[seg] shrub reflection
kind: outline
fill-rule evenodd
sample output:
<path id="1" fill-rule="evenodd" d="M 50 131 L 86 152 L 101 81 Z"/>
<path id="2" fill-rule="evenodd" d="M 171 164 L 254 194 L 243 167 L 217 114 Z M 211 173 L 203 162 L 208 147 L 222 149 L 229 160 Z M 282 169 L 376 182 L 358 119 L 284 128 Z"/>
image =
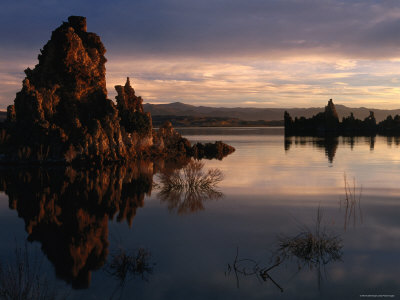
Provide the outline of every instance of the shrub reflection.
<path id="1" fill-rule="evenodd" d="M 169 211 L 175 211 L 179 214 L 191 213 L 200 210 L 204 210 L 204 202 L 208 200 L 213 200 L 221 198 L 223 195 L 218 189 L 218 185 L 223 179 L 223 174 L 221 170 L 217 169 L 209 169 L 205 171 L 203 162 L 192 160 L 186 166 L 181 169 L 177 169 L 170 172 L 164 172 L 159 177 L 160 184 L 159 185 L 160 190 L 158 196 L 162 201 L 167 203 Z"/>
<path id="2" fill-rule="evenodd" d="M 108 227 L 109 221 L 126 222 L 130 227 L 138 210 L 144 205 L 144 197 L 151 194 L 154 173 L 162 171 L 167 162 L 158 163 L 146 161 L 138 161 L 123 165 L 110 165 L 99 168 L 83 169 L 69 167 L 33 168 L 10 168 L 0 169 L 0 190 L 4 191 L 9 197 L 9 207 L 17 211 L 19 217 L 24 220 L 29 241 L 40 241 L 42 251 L 55 267 L 57 277 L 62 279 L 71 284 L 73 288 L 87 288 L 90 284 L 92 271 L 100 269 L 104 266 L 109 252 Z M 167 165 L 171 169 L 173 165 Z"/>
<path id="3" fill-rule="evenodd" d="M 124 289 L 126 285 L 129 281 L 134 279 L 138 277 L 143 280 L 148 280 L 147 276 L 151 274 L 153 270 L 153 265 L 155 265 L 151 263 L 151 255 L 150 251 L 144 248 L 140 248 L 136 250 L 130 250 L 130 251 L 120 248 L 110 255 L 109 262 L 105 265 L 104 271 L 111 277 L 117 281 L 117 285 L 109 299 L 113 299 L 119 291 L 119 298 L 122 298 Z"/>

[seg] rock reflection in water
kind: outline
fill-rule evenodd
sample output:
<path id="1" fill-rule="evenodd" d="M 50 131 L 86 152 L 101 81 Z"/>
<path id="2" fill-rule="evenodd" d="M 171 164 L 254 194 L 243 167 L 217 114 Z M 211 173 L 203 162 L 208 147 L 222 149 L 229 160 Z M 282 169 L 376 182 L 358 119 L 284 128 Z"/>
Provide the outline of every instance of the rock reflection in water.
<path id="1" fill-rule="evenodd" d="M 321 137 L 299 136 L 285 136 L 284 141 L 284 147 L 285 151 L 289 151 L 293 145 L 297 147 L 307 146 L 311 145 L 319 149 L 323 149 L 327 158 L 330 163 L 332 163 L 335 157 L 337 149 L 340 143 L 345 145 L 349 145 L 352 150 L 356 143 L 360 143 L 367 144 L 370 148 L 371 151 L 373 151 L 375 146 L 375 137 L 351 137 L 353 136 L 333 137 L 328 136 L 326 137 Z M 387 139 L 388 144 L 392 142 L 392 139 Z"/>
<path id="2" fill-rule="evenodd" d="M 91 271 L 96 270 L 103 266 L 108 254 L 108 222 L 115 218 L 119 222 L 126 221 L 130 226 L 138 208 L 142 207 L 145 195 L 150 195 L 153 183 L 153 174 L 165 168 L 165 162 L 159 164 L 151 162 L 140 161 L 131 164 L 105 166 L 98 169 L 74 169 L 70 167 L 36 168 L 25 169 L 19 168 L 0 169 L 0 190 L 5 191 L 9 198 L 9 207 L 17 211 L 19 217 L 24 219 L 29 241 L 37 241 L 41 243 L 42 251 L 54 265 L 58 277 L 71 284 L 73 288 L 86 288 L 90 285 Z"/>
<path id="3" fill-rule="evenodd" d="M 297 146 L 301 146 L 310 145 L 310 144 L 320 149 L 324 149 L 327 158 L 330 163 L 332 163 L 336 153 L 338 146 L 339 142 L 337 137 L 331 137 L 321 138 L 313 137 L 295 136 L 297 137 L 290 136 L 286 136 L 284 142 L 285 151 L 289 151 L 293 144 Z"/>
<path id="4" fill-rule="evenodd" d="M 213 200 L 221 198 L 223 195 L 218 189 L 217 185 L 223 180 L 223 174 L 221 170 L 217 169 L 212 169 L 204 170 L 204 163 L 196 160 L 191 160 L 186 166 L 181 169 L 176 169 L 170 172 L 162 172 L 159 177 L 160 180 L 158 197 L 164 202 L 168 204 L 169 211 L 175 211 L 179 214 L 183 214 L 190 213 L 204 209 L 204 202 L 208 200 Z"/>

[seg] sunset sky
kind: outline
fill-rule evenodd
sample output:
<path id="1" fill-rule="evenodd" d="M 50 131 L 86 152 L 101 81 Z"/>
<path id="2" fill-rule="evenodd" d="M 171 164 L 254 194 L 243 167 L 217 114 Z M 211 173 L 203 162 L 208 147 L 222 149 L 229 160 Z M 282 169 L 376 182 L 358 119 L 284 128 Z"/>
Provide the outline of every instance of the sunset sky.
<path id="1" fill-rule="evenodd" d="M 400 0 L 316 0 L 312 1 L 286 0 L 203 0 L 199 1 L 183 0 L 123 0 L 110 1 L 2 0 L 0 12 L 0 110 L 12 103 L 24 77 L 23 70 L 36 64 L 39 50 L 49 39 L 52 31 L 71 15 L 81 15 L 87 17 L 88 31 L 98 33 L 107 49 L 107 86 L 110 98 L 115 99 L 114 85 L 124 83 L 127 76 L 131 77 L 135 89 L 145 102 L 156 103 L 166 103 L 178 101 L 194 105 L 258 107 L 301 107 L 324 106 L 330 97 L 337 103 L 353 107 L 367 106 L 373 108 L 400 108 Z"/>

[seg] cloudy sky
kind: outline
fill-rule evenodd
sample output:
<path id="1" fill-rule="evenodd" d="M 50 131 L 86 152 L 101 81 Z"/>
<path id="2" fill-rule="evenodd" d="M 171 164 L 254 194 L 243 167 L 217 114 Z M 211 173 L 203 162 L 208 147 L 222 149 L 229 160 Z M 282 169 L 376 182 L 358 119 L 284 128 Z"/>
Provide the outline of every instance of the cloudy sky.
<path id="1" fill-rule="evenodd" d="M 95 1 L 73 0 L 66 1 L 50 0 L 2 0 L 0 12 L 0 109 L 12 103 L 24 77 L 23 69 L 36 65 L 39 50 L 49 39 L 52 31 L 71 15 L 87 16 L 88 31 L 98 33 L 107 49 L 107 85 L 110 99 L 115 98 L 114 85 L 124 83 L 125 77 L 130 76 L 137 94 L 144 96 L 145 102 L 158 103 L 181 102 L 198 105 L 224 106 L 283 107 L 301 107 L 324 106 L 330 97 L 337 103 L 355 107 L 364 106 L 378 108 L 400 108 L 400 0 L 233 0 L 133 0 Z"/>

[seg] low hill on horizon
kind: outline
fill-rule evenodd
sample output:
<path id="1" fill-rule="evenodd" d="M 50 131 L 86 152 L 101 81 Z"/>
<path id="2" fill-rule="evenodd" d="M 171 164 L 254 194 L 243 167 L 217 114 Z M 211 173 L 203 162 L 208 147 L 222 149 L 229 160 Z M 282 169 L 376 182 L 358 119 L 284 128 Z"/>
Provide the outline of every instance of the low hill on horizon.
<path id="1" fill-rule="evenodd" d="M 324 107 L 300 108 L 266 108 L 244 107 L 236 107 L 232 108 L 224 107 L 196 106 L 178 102 L 166 104 L 153 104 L 147 103 L 143 105 L 146 112 L 150 112 L 152 116 L 165 116 L 169 115 L 174 116 L 212 117 L 232 118 L 236 118 L 247 121 L 255 121 L 259 120 L 272 121 L 283 120 L 284 111 L 288 111 L 293 118 L 302 116 L 309 118 L 318 113 L 324 111 Z M 347 116 L 352 112 L 356 118 L 361 119 L 368 117 L 370 110 L 374 112 L 376 120 L 379 122 L 383 120 L 389 115 L 393 116 L 400 113 L 400 109 L 388 110 L 362 107 L 358 108 L 353 108 L 339 104 L 335 104 L 336 109 L 340 118 Z"/>
<path id="2" fill-rule="evenodd" d="M 145 112 L 150 112 L 153 118 L 157 116 L 193 117 L 203 118 L 207 117 L 222 118 L 234 118 L 246 121 L 257 121 L 261 120 L 268 121 L 279 121 L 283 120 L 284 111 L 288 111 L 293 118 L 302 116 L 309 118 L 318 113 L 324 111 L 324 107 L 300 108 L 266 108 L 244 107 L 236 107 L 232 108 L 222 107 L 198 106 L 191 105 L 178 102 L 166 104 L 153 104 L 147 103 L 143 105 Z M 396 114 L 400 114 L 400 109 L 388 110 L 361 107 L 359 108 L 352 108 L 339 104 L 335 104 L 336 109 L 340 119 L 353 113 L 356 118 L 363 119 L 369 116 L 369 112 L 373 110 L 377 123 L 383 120 L 389 115 L 395 116 Z M 7 111 L 0 111 L 0 121 L 4 121 L 6 119 Z"/>

